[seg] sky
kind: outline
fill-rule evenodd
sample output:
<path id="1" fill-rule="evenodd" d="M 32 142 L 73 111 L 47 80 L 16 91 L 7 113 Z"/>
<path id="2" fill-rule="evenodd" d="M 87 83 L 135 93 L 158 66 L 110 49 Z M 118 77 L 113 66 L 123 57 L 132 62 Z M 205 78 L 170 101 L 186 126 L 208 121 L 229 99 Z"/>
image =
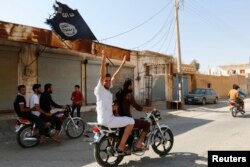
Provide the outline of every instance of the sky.
<path id="1" fill-rule="evenodd" d="M 206 73 L 209 68 L 216 72 L 220 65 L 241 64 L 250 63 L 250 9 L 249 11 L 250 1 L 245 0 L 180 0 L 179 19 L 180 32 L 181 54 L 182 63 L 189 64 L 195 59 L 200 65 L 200 72 Z M 73 9 L 77 9 L 92 31 L 100 42 L 122 48 L 136 50 L 149 50 L 169 55 L 176 57 L 176 39 L 174 13 L 174 0 L 83 0 L 60 0 L 59 2 L 64 3 Z M 40 28 L 51 29 L 44 22 L 54 11 L 52 7 L 55 2 L 54 0 L 1 0 L 0 11 L 0 20 L 3 21 L 26 25 Z"/>

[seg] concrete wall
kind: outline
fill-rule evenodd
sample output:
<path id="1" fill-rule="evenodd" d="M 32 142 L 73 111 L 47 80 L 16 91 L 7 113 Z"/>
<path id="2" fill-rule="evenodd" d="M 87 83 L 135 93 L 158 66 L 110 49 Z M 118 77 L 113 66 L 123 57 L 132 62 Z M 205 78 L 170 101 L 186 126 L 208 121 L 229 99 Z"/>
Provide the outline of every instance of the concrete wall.
<path id="1" fill-rule="evenodd" d="M 153 52 L 148 51 L 144 51 L 142 52 L 134 52 L 131 54 L 130 63 L 134 65 L 135 66 L 134 73 L 134 94 L 137 101 L 143 104 L 145 102 L 144 95 L 144 89 L 145 91 L 144 84 L 144 78 L 146 70 L 146 66 L 156 65 L 160 65 L 167 64 L 171 61 L 172 61 L 172 57 L 168 56 Z M 166 73 L 166 68 L 161 74 L 165 75 Z M 152 69 L 151 67 L 149 73 L 152 74 Z M 167 83 L 167 78 L 165 78 L 165 83 Z M 166 92 L 169 89 L 165 88 Z M 166 96 L 167 98 L 167 93 Z"/>
<path id="2" fill-rule="evenodd" d="M 37 83 L 37 58 L 38 54 L 37 50 L 39 49 L 39 46 L 35 45 L 23 45 L 22 49 L 21 50 L 19 62 L 19 84 L 22 84 L 26 85 L 26 91 L 27 89 L 26 96 L 27 103 L 29 98 L 32 94 L 33 93 L 32 86 L 35 83 Z M 29 105 L 28 102 L 27 105 Z"/>
<path id="3" fill-rule="evenodd" d="M 209 83 L 213 89 L 218 93 L 219 93 L 220 97 L 225 97 L 227 96 L 230 89 L 232 89 L 232 85 L 235 83 L 239 85 L 242 91 L 248 94 L 249 94 L 249 83 L 247 79 L 243 76 L 238 75 L 232 76 L 216 76 L 208 75 L 196 74 L 192 76 L 191 77 L 191 83 L 189 87 L 190 91 L 194 88 L 207 88 Z"/>

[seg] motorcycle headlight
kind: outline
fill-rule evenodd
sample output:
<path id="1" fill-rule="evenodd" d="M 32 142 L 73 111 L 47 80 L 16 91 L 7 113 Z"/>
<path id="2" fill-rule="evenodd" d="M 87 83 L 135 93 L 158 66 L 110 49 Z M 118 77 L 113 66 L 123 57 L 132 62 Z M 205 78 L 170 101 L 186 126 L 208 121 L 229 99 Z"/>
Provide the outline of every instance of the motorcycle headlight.
<path id="1" fill-rule="evenodd" d="M 154 117 L 159 120 L 161 119 L 160 113 L 161 112 L 157 111 L 155 112 L 154 113 Z"/>

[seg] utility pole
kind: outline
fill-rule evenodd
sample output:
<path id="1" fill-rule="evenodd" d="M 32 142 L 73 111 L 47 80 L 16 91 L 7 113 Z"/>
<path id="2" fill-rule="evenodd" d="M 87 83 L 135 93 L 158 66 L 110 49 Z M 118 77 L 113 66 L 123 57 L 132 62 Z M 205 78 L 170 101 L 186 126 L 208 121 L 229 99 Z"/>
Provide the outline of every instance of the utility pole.
<path id="1" fill-rule="evenodd" d="M 177 75 L 178 81 L 178 91 L 179 95 L 178 93 L 179 100 L 181 103 L 181 107 L 183 107 L 184 103 L 183 91 L 182 86 L 183 79 L 182 78 L 182 69 L 181 65 L 182 67 L 181 60 L 181 51 L 180 40 L 179 23 L 178 15 L 179 5 L 179 0 L 175 0 L 175 14 L 176 30 L 176 42 L 177 58 L 177 73 L 178 77 Z"/>

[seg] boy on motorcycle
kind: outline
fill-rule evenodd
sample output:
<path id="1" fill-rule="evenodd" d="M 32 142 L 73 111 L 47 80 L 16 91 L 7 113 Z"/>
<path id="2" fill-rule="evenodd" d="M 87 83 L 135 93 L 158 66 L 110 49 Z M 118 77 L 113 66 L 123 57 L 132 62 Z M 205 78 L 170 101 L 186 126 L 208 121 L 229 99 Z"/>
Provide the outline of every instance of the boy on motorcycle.
<path id="1" fill-rule="evenodd" d="M 233 89 L 230 90 L 228 94 L 229 98 L 230 101 L 234 101 L 235 103 L 239 104 L 239 110 L 244 111 L 244 101 L 240 98 L 240 94 L 242 94 L 241 90 L 239 93 L 239 86 L 237 84 L 233 84 Z"/>

